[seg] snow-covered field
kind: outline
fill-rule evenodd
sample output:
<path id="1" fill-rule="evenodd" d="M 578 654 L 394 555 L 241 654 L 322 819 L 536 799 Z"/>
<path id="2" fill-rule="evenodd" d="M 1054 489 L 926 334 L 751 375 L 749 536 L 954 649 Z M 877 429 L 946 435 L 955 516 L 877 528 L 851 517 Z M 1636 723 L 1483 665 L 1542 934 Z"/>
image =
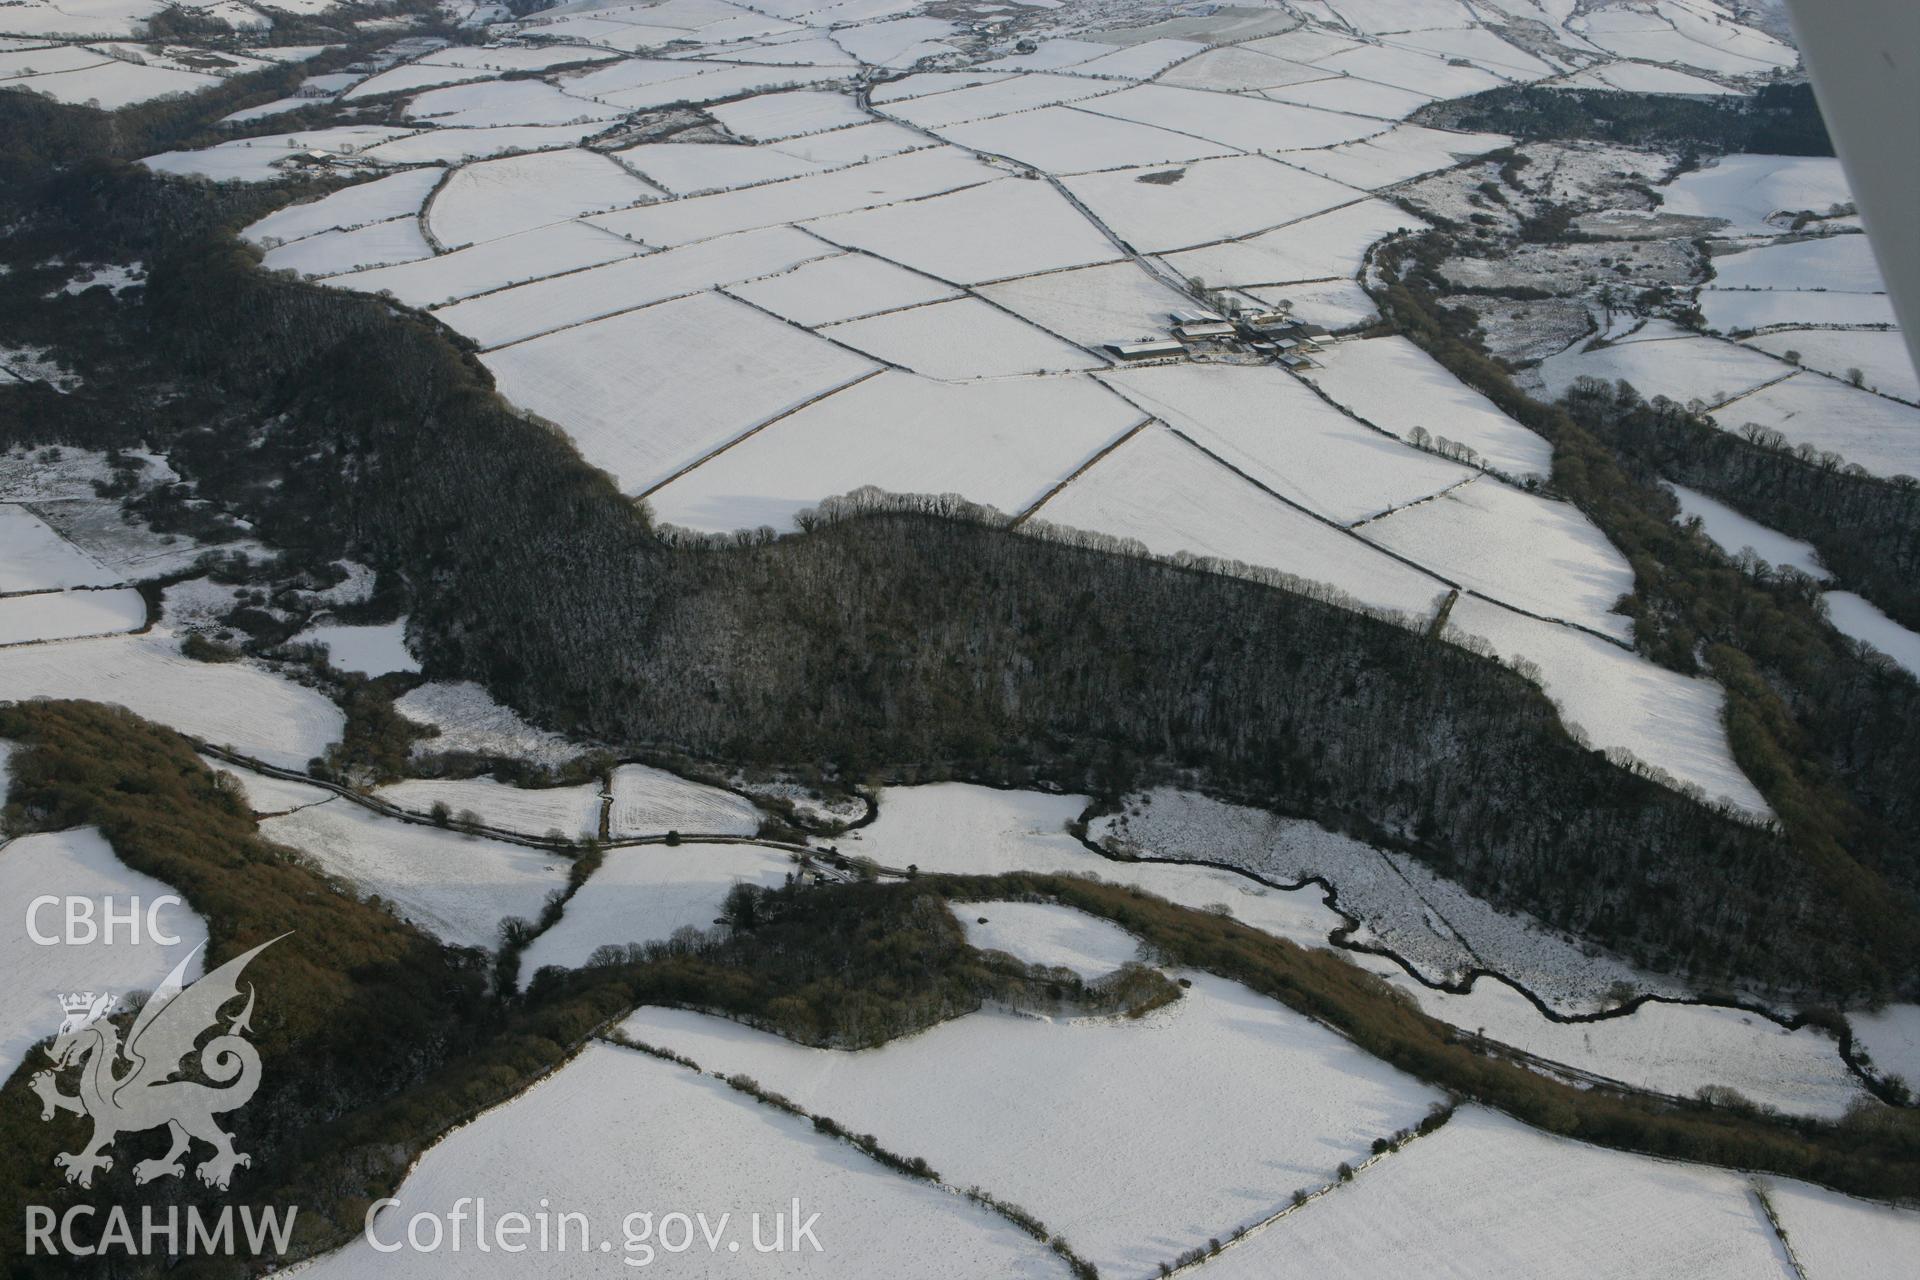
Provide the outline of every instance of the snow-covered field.
<path id="1" fill-rule="evenodd" d="M 1141 252 L 1162 252 L 1247 235 L 1296 221 L 1362 199 L 1362 193 L 1262 156 L 1238 156 L 1178 166 L 1159 164 L 1072 177 L 1065 186 L 1121 237 Z"/>
<path id="2" fill-rule="evenodd" d="M 1734 762 L 1721 720 L 1725 692 L 1711 681 L 1669 672 L 1614 644 L 1551 622 L 1541 622 L 1476 599 L 1461 598 L 1449 614 L 1449 632 L 1483 639 L 1505 661 L 1523 658 L 1537 665 L 1545 691 L 1561 706 L 1563 720 L 1584 730 L 1596 747 L 1623 749 L 1685 782 L 1700 785 L 1708 799 L 1726 798 L 1739 808 L 1758 815 L 1769 812 L 1765 800 Z"/>
<path id="3" fill-rule="evenodd" d="M 1373 608 L 1428 618 L 1449 588 L 1439 579 L 1400 562 L 1351 535 L 1285 503 L 1258 488 L 1164 426 L 1155 424 L 1137 433 L 1038 507 L 1035 518 L 1051 524 L 1136 540 L 1149 551 L 1164 555 L 1186 554 L 1257 566 L 1327 586 Z"/>
<path id="4" fill-rule="evenodd" d="M 944 127 L 937 131 L 941 137 L 974 151 L 1004 156 L 1052 173 L 1077 173 L 1145 163 L 1173 163 L 1223 155 L 1232 150 L 1217 143 L 1131 121 L 1113 119 L 1073 106 L 1053 106 L 1030 112 Z M 929 101 L 944 102 L 944 95 Z"/>
<path id="5" fill-rule="evenodd" d="M 1187 305 L 1189 300 L 1131 261 L 1037 275 L 981 288 L 983 297 L 1072 342 L 1094 348 L 1116 341 L 1127 341 L 1165 331 L 1170 313 Z"/>
<path id="6" fill-rule="evenodd" d="M 648 501 L 662 521 L 714 532 L 765 525 L 789 529 L 796 515 L 823 499 L 870 484 L 888 492 L 953 492 L 1010 514 L 1023 511 L 1113 440 L 1143 420 L 1140 413 L 1084 376 L 948 384 L 890 370 L 854 385 L 760 431 L 651 494 Z"/>
<path id="7" fill-rule="evenodd" d="M 1111 372 L 1100 378 L 1144 412 L 1165 423 L 1271 492 L 1337 524 L 1349 525 L 1432 496 L 1473 477 L 1465 467 L 1408 447 L 1383 434 L 1371 431 L 1315 396 L 1311 389 L 1274 366 L 1205 366 L 1182 364 Z"/>
<path id="8" fill-rule="evenodd" d="M 521 973 L 529 977 L 545 966 L 583 967 L 600 947 L 663 941 L 685 926 L 704 931 L 714 927 L 727 894 L 735 884 L 746 883 L 769 888 L 779 886 L 795 869 L 789 853 L 751 845 L 690 842 L 676 846 L 652 845 L 609 849 L 602 864 L 568 902 L 561 920 L 534 940 L 523 955 Z"/>
<path id="9" fill-rule="evenodd" d="M 243 238 L 253 243 L 266 246 L 294 241 L 331 230 L 349 230 L 388 220 L 416 215 L 443 174 L 434 167 L 407 170 L 341 189 L 317 199 L 287 206 L 252 223 L 241 232 Z"/>
<path id="10" fill-rule="evenodd" d="M 1723 235 L 1771 234 L 1786 230 L 1792 214 L 1806 210 L 1821 215 L 1852 200 L 1839 161 L 1831 158 L 1730 155 L 1707 161 L 1702 167 L 1677 178 L 1662 190 L 1662 212 L 1724 220 Z"/>
<path id="11" fill-rule="evenodd" d="M 275 765 L 300 768 L 339 738 L 345 721 L 339 709 L 324 697 L 249 663 L 202 664 L 179 655 L 175 635 L 158 626 L 148 633 L 0 648 L 0 699 L 75 698 L 118 704 L 150 720 Z"/>
<path id="12" fill-rule="evenodd" d="M 1745 341 L 1747 345 L 1781 356 L 1794 351 L 1801 366 L 1844 379 L 1852 369 L 1860 369 L 1865 389 L 1920 404 L 1920 372 L 1916 371 L 1907 352 L 1903 334 L 1896 331 L 1843 331 L 1812 329 L 1786 329 L 1758 335 Z"/>
<path id="13" fill-rule="evenodd" d="M 1829 291 L 1727 290 L 1708 288 L 1700 290 L 1698 302 L 1708 327 L 1726 334 L 1802 325 L 1853 327 L 1895 325 L 1896 317 L 1886 294 Z"/>
<path id="14" fill-rule="evenodd" d="M 1666 67 L 1642 63 L 1617 63 L 1576 73 L 1562 82 L 1568 87 L 1609 89 L 1630 93 L 1667 93 L 1706 96 L 1730 96 L 1739 92 L 1713 81 Z"/>
<path id="15" fill-rule="evenodd" d="M 310 627 L 292 638 L 290 643 L 324 645 L 329 650 L 329 664 L 341 671 L 358 672 L 374 677 L 394 672 L 418 672 L 419 664 L 409 651 L 405 639 L 405 617 L 392 623 L 365 625 L 326 623 Z"/>
<path id="16" fill-rule="evenodd" d="M 959 297 L 959 291 L 950 285 L 865 254 L 841 253 L 824 256 L 818 251 L 794 260 L 800 265 L 729 287 L 728 293 L 804 326 L 824 325 Z M 687 253 L 723 245 L 726 241 L 717 241 L 669 253 Z M 783 234 L 779 232 L 747 232 L 738 237 Z"/>
<path id="17" fill-rule="evenodd" d="M 544 43 L 530 46 L 453 46 L 426 54 L 415 65 L 486 69 L 498 72 L 536 71 L 558 66 L 577 66 L 616 59 L 619 55 L 611 50 L 561 43 Z"/>
<path id="18" fill-rule="evenodd" d="M 408 263 L 431 257 L 433 252 L 416 219 L 405 216 L 349 230 L 326 231 L 269 249 L 263 257 L 262 266 L 269 270 L 290 270 L 310 278 L 337 275 L 349 272 Z"/>
<path id="19" fill-rule="evenodd" d="M 1121 252 L 1082 217 L 1068 201 L 1043 183 L 1007 179 L 942 195 L 821 219 L 809 228 L 834 244 L 860 249 L 953 283 L 977 284 L 1045 271 L 1112 261 Z M 1018 235 L 1006 234 L 1011 226 L 1021 229 Z"/>
<path id="20" fill-rule="evenodd" d="M 1889 618 L 1870 602 L 1852 591 L 1828 591 L 1822 597 L 1833 625 L 1844 634 L 1881 652 L 1907 671 L 1920 678 L 1920 636 Z"/>
<path id="21" fill-rule="evenodd" d="M 789 224 L 921 197 L 990 181 L 1000 173 L 954 147 L 942 146 L 874 160 L 868 164 L 713 194 L 660 203 L 591 219 L 595 224 L 648 245 L 671 246 L 756 227 Z"/>
<path id="22" fill-rule="evenodd" d="M 492 1216 L 516 1212 L 553 1224 L 558 1244 L 562 1213 L 583 1215 L 590 1235 L 573 1219 L 570 1250 L 479 1253 L 470 1228 L 461 1250 L 379 1252 L 363 1237 L 300 1271 L 313 1280 L 346 1277 L 570 1280 L 588 1273 L 623 1274 L 655 1262 L 685 1276 L 792 1277 L 825 1274 L 858 1274 L 927 1280 L 962 1274 L 1023 1280 L 1066 1276 L 1062 1261 L 1002 1218 L 940 1188 L 898 1176 L 847 1145 L 716 1080 L 636 1051 L 595 1043 L 527 1092 L 456 1130 L 426 1152 L 394 1194 L 401 1202 L 377 1220 L 375 1235 L 382 1245 L 405 1240 L 408 1220 L 417 1211 L 447 1215 L 468 1198 L 484 1198 Z M 751 1218 L 759 1213 L 763 1244 L 773 1241 L 776 1217 L 790 1217 L 797 1199 L 801 1223 L 812 1217 L 819 1252 L 794 1237 L 795 1221 L 782 1223 L 786 1252 L 753 1250 Z M 690 1222 L 692 1252 L 669 1252 L 683 1247 L 675 1214 L 704 1214 L 708 1227 L 726 1233 L 711 1252 Z"/>
<path id="23" fill-rule="evenodd" d="M 1634 589 L 1633 569 L 1585 514 L 1569 503 L 1553 501 L 1482 477 L 1364 524 L 1359 531 L 1367 540 L 1395 551 L 1470 590 L 1517 609 L 1573 623 L 1625 640 L 1632 639 L 1632 622 L 1612 610 L 1617 600 Z"/>
<path id="24" fill-rule="evenodd" d="M 365 293 L 388 293 L 411 306 L 430 307 L 492 291 L 633 256 L 640 248 L 584 223 L 556 222 L 461 250 L 397 266 L 355 272 L 330 279 L 328 284 Z"/>
<path id="25" fill-rule="evenodd" d="M 968 71 L 929 71 L 889 80 L 875 86 L 870 99 L 877 105 L 891 104 L 931 94 L 952 92 L 977 85 L 1008 81 L 1014 78 L 1012 70 L 995 70 L 984 67 Z"/>
<path id="26" fill-rule="evenodd" d="M 999 79 L 980 85 L 915 96 L 906 101 L 886 105 L 885 112 L 901 120 L 930 129 L 1085 99 L 1112 92 L 1118 87 L 1094 80 L 1039 73 Z"/>
<path id="27" fill-rule="evenodd" d="M 1511 138 L 1495 134 L 1455 134 L 1412 125 L 1403 126 L 1329 150 L 1286 156 L 1287 162 L 1361 190 L 1379 190 L 1440 169 L 1449 168 L 1460 161 L 1510 145 Z"/>
<path id="28" fill-rule="evenodd" d="M 54 590 L 82 587 L 108 587 L 118 585 L 121 577 L 75 547 L 24 506 L 6 502 L 0 505 L 0 593 Z"/>
<path id="29" fill-rule="evenodd" d="M 1898 1076 L 1911 1086 L 1920 1082 L 1920 1004 L 1889 1004 L 1879 1011 L 1860 1010 L 1848 1014 L 1858 1045 L 1872 1056 L 1875 1070 L 1883 1076 Z"/>
<path id="30" fill-rule="evenodd" d="M 207 754 L 201 754 L 201 760 L 214 772 L 229 776 L 240 789 L 248 809 L 257 815 L 284 813 L 311 804 L 322 803 L 332 798 L 335 793 L 325 788 L 254 771 Z"/>
<path id="31" fill-rule="evenodd" d="M 982 951 L 1001 951 L 1024 963 L 1044 968 L 1066 968 L 1084 979 L 1099 978 L 1138 958 L 1139 940 L 1109 921 L 1066 907 L 1042 903 L 989 901 L 956 903 L 953 908 L 970 946 Z"/>
<path id="32" fill-rule="evenodd" d="M 1293 315 L 1302 322 L 1319 325 L 1336 332 L 1372 323 L 1378 316 L 1378 310 L 1371 298 L 1354 280 L 1338 279 L 1277 286 L 1249 288 L 1240 291 L 1262 305 L 1290 307 Z M 1489 465 L 1506 465 L 1498 461 L 1498 452 L 1488 450 Z"/>
<path id="33" fill-rule="evenodd" d="M 1431 357 L 1404 338 L 1396 336 L 1334 344 L 1323 349 L 1311 378 L 1331 399 L 1368 422 L 1405 440 L 1416 427 L 1424 430 L 1436 441 L 1444 439 L 1471 448 L 1483 465 L 1512 476 L 1547 475 L 1551 469 L 1551 448 L 1543 438 L 1502 414 L 1489 400 L 1453 377 Z"/>
<path id="34" fill-rule="evenodd" d="M 892 122 L 876 121 L 848 128 L 790 138 L 768 146 L 783 153 L 794 156 L 820 168 L 835 168 L 866 163 L 906 152 L 936 146 L 935 139 Z"/>
<path id="35" fill-rule="evenodd" d="M 622 1026 L 631 1037 L 690 1056 L 706 1068 L 744 1074 L 904 1154 L 922 1156 L 955 1185 L 980 1185 L 1036 1214 L 1106 1274 L 1144 1276 L 1185 1249 L 1272 1214 L 1298 1189 L 1330 1181 L 1339 1162 L 1360 1160 L 1373 1139 L 1418 1121 L 1438 1093 L 1364 1055 L 1336 1034 L 1230 982 L 1195 972 L 1180 1000 L 1141 1019 L 1051 1020 L 981 1011 L 874 1050 L 852 1052 L 807 1048 L 713 1017 L 681 1010 L 642 1008 Z"/>
<path id="36" fill-rule="evenodd" d="M 1457 97 L 1501 87 L 1504 78 L 1471 66 L 1457 65 L 1465 59 L 1449 59 L 1429 52 L 1385 45 L 1363 44 L 1356 48 L 1319 59 L 1316 65 L 1345 75 L 1418 91 L 1436 97 Z"/>
<path id="37" fill-rule="evenodd" d="M 1102 114 L 1191 135 L 1241 151 L 1292 150 L 1330 146 L 1383 131 L 1380 121 L 1273 101 L 1252 95 L 1223 94 L 1148 83 L 1105 96 L 1085 108 Z"/>
<path id="38" fill-rule="evenodd" d="M 551 125 L 509 125 L 426 129 L 378 143 L 364 151 L 365 158 L 387 165 L 450 164 L 521 152 L 532 152 L 575 145 L 607 128 L 603 120 L 579 124 Z"/>
<path id="39" fill-rule="evenodd" d="M 1166 255 L 1166 263 L 1183 277 L 1201 279 L 1208 287 L 1253 286 L 1355 278 L 1369 246 L 1395 231 L 1424 229 L 1426 221 L 1383 201 L 1369 199 L 1240 240 Z"/>
<path id="40" fill-rule="evenodd" d="M 1336 1188 L 1223 1251 L 1203 1269 L 1213 1280 L 1263 1280 L 1276 1275 L 1308 1274 L 1345 1280 L 1394 1275 L 1470 1276 L 1496 1280 L 1590 1277 L 1630 1280 L 1685 1276 L 1699 1280 L 1793 1280 L 1794 1275 L 1742 1175 L 1618 1153 L 1539 1133 L 1498 1113 L 1471 1106 L 1461 1108 L 1444 1128 L 1361 1171 L 1351 1184 Z"/>
<path id="41" fill-rule="evenodd" d="M 172 95 L 194 94 L 218 86 L 224 77 L 177 68 L 137 63 L 74 46 L 58 46 L 53 50 L 38 50 L 7 56 L 21 60 L 14 65 L 32 67 L 38 74 L 0 76 L 0 89 L 36 93 L 65 104 L 91 104 L 110 111 Z"/>
<path id="42" fill-rule="evenodd" d="M 816 164 L 781 148 L 717 143 L 688 142 L 641 144 L 612 153 L 621 164 L 674 195 L 691 195 L 801 176 L 818 168 Z"/>
<path id="43" fill-rule="evenodd" d="M 1769 1178 L 1768 1194 L 1806 1274 L 1813 1278 L 1843 1276 L 1860 1280 L 1898 1280 L 1910 1270 L 1910 1262 L 1920 1254 L 1920 1213 L 1857 1199 L 1804 1183 Z"/>
<path id="44" fill-rule="evenodd" d="M 1868 240 L 1863 233 L 1776 244 L 1713 257 L 1714 283 L 1719 289 L 1824 290 L 1854 293 L 1885 293 L 1885 286 Z"/>
<path id="45" fill-rule="evenodd" d="M 555 830 L 565 837 L 598 836 L 603 799 L 597 783 L 536 789 L 514 786 L 486 777 L 467 779 L 409 779 L 379 787 L 373 796 L 420 816 L 430 816 L 436 803 L 444 803 L 455 817 L 470 811 L 486 826 L 531 836 L 544 836 Z"/>
<path id="46" fill-rule="evenodd" d="M 773 141 L 867 123 L 869 119 L 848 96 L 837 92 L 814 90 L 799 90 L 765 95 L 715 106 L 710 114 L 734 134 L 755 142 Z"/>
<path id="47" fill-rule="evenodd" d="M 949 783 L 886 789 L 879 794 L 877 820 L 834 841 L 846 852 L 860 853 L 891 867 L 917 866 L 922 872 L 985 875 L 1022 871 L 1095 871 L 1114 865 L 1083 848 L 1065 829 L 1086 807 L 1087 797 L 1023 791 L 1004 791 L 966 784 Z"/>
<path id="48" fill-rule="evenodd" d="M 1670 340 L 1623 343 L 1590 352 L 1571 350 L 1543 361 L 1538 370 L 1549 398 L 1559 398 L 1579 376 L 1596 377 L 1608 383 L 1626 380 L 1647 399 L 1659 394 L 1683 404 L 1698 400 L 1711 409 L 1792 372 L 1774 360 L 1734 344 L 1703 337 L 1687 337 Z M 1745 410 L 1728 409 L 1735 417 Z"/>
<path id="49" fill-rule="evenodd" d="M 1358 77 L 1335 76 L 1264 90 L 1263 95 L 1274 100 L 1367 116 L 1386 121 L 1402 118 L 1433 100 L 1415 91 L 1365 80 Z"/>
<path id="50" fill-rule="evenodd" d="M 340 95 L 343 102 L 348 102 L 442 86 L 494 79 L 498 73 L 484 68 L 459 67 L 429 62 L 424 59 L 417 63 L 402 65 L 361 80 Z"/>
<path id="51" fill-rule="evenodd" d="M 746 432 L 880 368 L 873 362 L 727 298 L 709 292 L 561 331 L 489 353 L 484 359 L 504 397 L 516 405 L 562 425 L 587 461 L 608 471 L 625 492 L 638 493 L 656 486 Z"/>
<path id="52" fill-rule="evenodd" d="M 1802 372 L 1735 402 L 1715 415 L 1723 427 L 1732 428 L 1752 423 L 1779 430 L 1791 444 L 1808 443 L 1823 451 L 1837 452 L 1846 462 L 1857 463 L 1877 476 L 1920 475 L 1920 408 L 1887 399 L 1818 374 Z"/>
<path id="53" fill-rule="evenodd" d="M 1869 1094 L 1847 1068 L 1832 1037 L 1810 1026 L 1791 1032 L 1758 1015 L 1731 1009 L 1649 1002 L 1630 1015 L 1587 1023 L 1550 1022 L 1510 985 L 1482 977 L 1465 996 L 1423 988 L 1387 961 L 1360 961 L 1414 998 L 1425 1012 L 1452 1025 L 1547 1060 L 1629 1086 L 1687 1099 L 1708 1085 L 1735 1089 L 1747 1100 L 1791 1114 L 1838 1120 L 1852 1105 L 1873 1105 Z"/>
<path id="54" fill-rule="evenodd" d="M 663 770 L 637 764 L 626 764 L 613 769 L 610 833 L 614 839 L 681 832 L 690 835 L 753 835 L 758 829 L 762 814 L 752 802 L 729 791 L 685 779 Z"/>
<path id="55" fill-rule="evenodd" d="M 438 311 L 440 321 L 487 347 L 501 346 L 688 295 L 719 285 L 765 277 L 768 284 L 800 273 L 792 268 L 834 254 L 832 247 L 792 228 L 778 227 L 748 231 L 594 267 L 472 298 Z M 750 286 L 742 285 L 736 290 L 745 298 Z"/>
<path id="56" fill-rule="evenodd" d="M 147 615 L 146 603 L 138 591 L 128 588 L 105 590 L 50 591 L 0 598 L 0 646 L 132 632 L 145 624 Z"/>
<path id="57" fill-rule="evenodd" d="M 1105 366 L 1103 360 L 977 298 L 962 298 L 826 326 L 818 330 L 820 335 L 898 367 L 938 380 L 949 381 L 1065 371 Z"/>
<path id="58" fill-rule="evenodd" d="M 346 125 L 335 127 L 239 139 L 195 151 L 172 151 L 144 158 L 141 163 L 157 173 L 181 176 L 199 176 L 215 181 L 267 182 L 283 176 L 282 164 L 301 152 L 322 152 L 332 155 L 349 156 L 370 153 L 380 146 L 414 135 L 414 130 L 375 125 Z M 476 131 L 462 131 L 461 137 L 470 139 Z"/>
<path id="59" fill-rule="evenodd" d="M 1327 78 L 1328 73 L 1248 47 L 1224 47 L 1206 51 L 1179 63 L 1157 78 L 1158 83 L 1180 87 L 1229 92 L 1278 88 Z"/>
<path id="60" fill-rule="evenodd" d="M 618 119 L 623 113 L 619 108 L 573 96 L 538 79 L 475 82 L 432 89 L 412 97 L 403 113 L 413 121 L 427 120 L 446 128 L 562 125 Z"/>
<path id="61" fill-rule="evenodd" d="M 0 900 L 9 904 L 8 919 L 0 934 L 0 965 L 8 979 L 0 988 L 0 1081 L 12 1075 L 36 1042 L 58 1031 L 64 1014 L 57 1000 L 64 993 L 83 991 L 121 995 L 152 991 L 184 957 L 207 941 L 206 924 L 183 902 L 157 904 L 161 896 L 181 897 L 171 886 L 122 864 L 98 830 L 90 827 L 21 837 L 0 843 Z M 112 938 L 92 945 L 60 942 L 65 933 L 64 904 L 68 898 L 90 899 L 98 917 L 101 899 L 111 899 L 115 910 L 123 913 L 134 899 L 141 903 L 138 939 L 129 939 L 124 923 Z M 147 906 L 162 933 L 180 940 L 164 946 L 147 931 Z M 29 905 L 44 895 L 57 900 L 29 914 Z M 48 945 L 35 941 L 32 930 L 54 940 Z M 202 964 L 196 959 L 187 978 L 197 977 Z M 0 787 L 7 779 L 0 767 Z"/>
<path id="62" fill-rule="evenodd" d="M 443 247 L 454 249 L 590 214 L 629 207 L 661 194 L 660 190 L 638 178 L 607 156 L 577 148 L 499 158 L 460 167 L 434 196 L 427 213 L 427 226 Z"/>
<path id="63" fill-rule="evenodd" d="M 1667 483 L 1680 505 L 1682 520 L 1699 519 L 1703 533 L 1731 557 L 1749 550 L 1774 567 L 1791 567 L 1821 580 L 1830 576 L 1819 560 L 1817 551 L 1811 544 L 1775 531 L 1707 495 L 1677 484 Z"/>
<path id="64" fill-rule="evenodd" d="M 508 917 L 537 918 L 549 893 L 566 886 L 567 860 L 546 851 L 385 818 L 347 800 L 337 798 L 260 822 L 264 837 L 308 855 L 318 867 L 357 889 L 364 896 L 379 896 L 395 914 L 452 945 L 490 949 L 499 946 L 501 922 Z"/>

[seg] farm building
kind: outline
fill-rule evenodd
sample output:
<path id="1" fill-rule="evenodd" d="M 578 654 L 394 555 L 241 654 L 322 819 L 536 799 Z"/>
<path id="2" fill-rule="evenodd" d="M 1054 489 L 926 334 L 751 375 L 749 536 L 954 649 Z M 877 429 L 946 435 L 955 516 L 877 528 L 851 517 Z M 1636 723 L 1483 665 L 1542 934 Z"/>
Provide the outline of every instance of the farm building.
<path id="1" fill-rule="evenodd" d="M 1175 357 L 1186 354 L 1182 343 L 1169 339 L 1154 339 L 1125 343 L 1105 343 L 1105 349 L 1120 359 L 1127 361 Z"/>

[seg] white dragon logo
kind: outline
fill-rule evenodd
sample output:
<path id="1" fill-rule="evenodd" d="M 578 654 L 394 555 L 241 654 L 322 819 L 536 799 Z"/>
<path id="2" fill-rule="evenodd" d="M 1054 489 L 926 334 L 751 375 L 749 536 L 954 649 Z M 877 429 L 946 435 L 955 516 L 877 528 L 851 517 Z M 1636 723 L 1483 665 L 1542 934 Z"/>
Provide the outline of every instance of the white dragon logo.
<path id="1" fill-rule="evenodd" d="M 222 1008 L 240 995 L 238 979 L 246 965 L 277 938 L 246 951 L 188 986 L 182 980 L 198 948 L 181 961 L 141 1009 L 122 1046 L 110 1017 L 116 997 L 90 993 L 61 999 L 67 1015 L 48 1052 L 54 1066 L 35 1074 L 29 1083 L 43 1103 L 43 1121 L 62 1111 L 91 1116 L 95 1126 L 84 1149 L 54 1156 L 68 1181 L 90 1188 L 94 1172 L 111 1169 L 114 1160 L 106 1152 L 118 1135 L 167 1126 L 172 1146 L 162 1158 L 141 1161 L 133 1167 L 136 1184 L 185 1173 L 183 1160 L 195 1138 L 214 1147 L 214 1154 L 196 1166 L 197 1178 L 210 1187 L 226 1190 L 235 1167 L 250 1165 L 250 1157 L 233 1149 L 232 1136 L 221 1129 L 213 1116 L 245 1106 L 258 1088 L 261 1067 L 258 1051 L 240 1034 L 248 1030 L 255 996 L 249 983 L 246 1005 L 223 1032 L 199 1048 L 198 1073 L 213 1084 L 174 1079 L 203 1034 L 217 1026 Z M 78 1095 L 62 1094 L 57 1087 L 58 1073 L 81 1063 Z M 121 1058 L 131 1065 L 116 1075 Z"/>

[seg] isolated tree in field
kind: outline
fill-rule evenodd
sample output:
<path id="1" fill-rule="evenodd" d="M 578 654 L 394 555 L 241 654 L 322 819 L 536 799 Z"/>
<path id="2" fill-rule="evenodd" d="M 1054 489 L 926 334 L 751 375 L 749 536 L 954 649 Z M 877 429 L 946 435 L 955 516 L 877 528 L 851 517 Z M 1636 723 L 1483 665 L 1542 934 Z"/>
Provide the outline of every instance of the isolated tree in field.
<path id="1" fill-rule="evenodd" d="M 1849 367 L 1846 372 L 1846 379 L 1853 387 L 1864 387 L 1864 371 L 1858 367 Z"/>
<path id="2" fill-rule="evenodd" d="M 445 829 L 451 825 L 452 817 L 452 810 L 448 803 L 442 799 L 433 803 L 430 810 L 430 818 L 435 825 Z"/>
<path id="3" fill-rule="evenodd" d="M 727 925 L 736 930 L 745 931 L 753 929 L 760 921 L 760 891 L 755 885 L 743 881 L 733 884 L 723 899 L 722 918 Z"/>

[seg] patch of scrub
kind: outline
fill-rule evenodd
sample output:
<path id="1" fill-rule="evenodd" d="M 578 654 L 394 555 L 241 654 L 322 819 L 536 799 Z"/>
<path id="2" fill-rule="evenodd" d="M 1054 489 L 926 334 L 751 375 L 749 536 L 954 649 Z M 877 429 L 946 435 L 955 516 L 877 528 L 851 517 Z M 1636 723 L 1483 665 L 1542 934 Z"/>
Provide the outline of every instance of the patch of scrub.
<path id="1" fill-rule="evenodd" d="M 482 686 L 470 681 L 425 683 L 394 701 L 395 710 L 409 721 L 437 729 L 439 735 L 414 742 L 412 752 L 416 756 L 460 753 L 516 759 L 554 769 L 583 754 L 588 749 L 559 735 L 532 727 L 513 710 L 495 701 Z"/>

